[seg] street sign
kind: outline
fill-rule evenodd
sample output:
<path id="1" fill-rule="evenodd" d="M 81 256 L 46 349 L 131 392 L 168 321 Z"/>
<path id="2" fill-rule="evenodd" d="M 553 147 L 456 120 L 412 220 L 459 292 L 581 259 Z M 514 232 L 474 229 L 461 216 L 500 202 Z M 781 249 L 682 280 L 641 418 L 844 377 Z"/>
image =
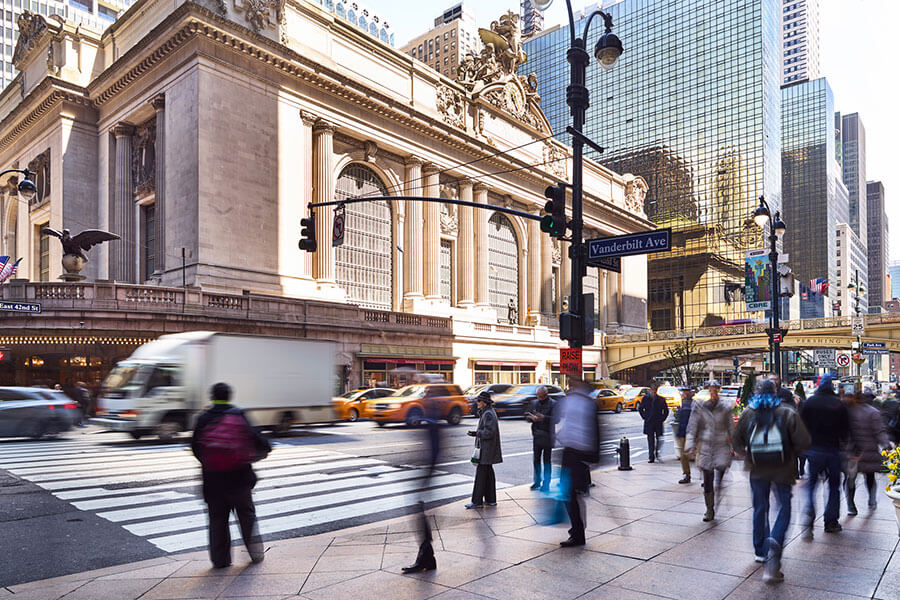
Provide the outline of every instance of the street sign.
<path id="1" fill-rule="evenodd" d="M 821 368 L 836 368 L 837 366 L 835 359 L 835 353 L 834 349 L 824 348 L 814 349 L 814 354 L 815 366 Z"/>
<path id="2" fill-rule="evenodd" d="M 598 259 L 605 257 L 611 257 L 644 254 L 671 250 L 671 227 L 652 231 L 588 240 L 586 242 L 588 250 L 587 260 L 589 264 Z"/>
<path id="3" fill-rule="evenodd" d="M 344 239 L 344 230 L 345 220 L 344 209 L 335 210 L 333 228 L 333 236 L 332 245 L 336 247 L 343 245 Z"/>
<path id="4" fill-rule="evenodd" d="M 772 337 L 773 338 L 773 342 L 781 343 L 783 341 L 783 337 L 781 333 L 774 333 Z"/>
<path id="5" fill-rule="evenodd" d="M 612 272 L 621 273 L 621 261 L 620 257 L 603 257 L 590 262 L 589 265 L 605 269 Z"/>
<path id="6" fill-rule="evenodd" d="M 889 353 L 884 342 L 863 342 L 862 344 L 863 352 L 868 355 L 885 355 Z"/>
<path id="7" fill-rule="evenodd" d="M 6 311 L 32 313 L 36 314 L 41 312 L 41 303 L 7 302 L 0 302 L 0 310 Z"/>
<path id="8" fill-rule="evenodd" d="M 837 354 L 835 361 L 838 367 L 845 368 L 850 366 L 851 360 L 850 356 L 848 354 L 841 352 L 843 353 Z"/>
<path id="9" fill-rule="evenodd" d="M 852 321 L 851 332 L 853 336 L 861 336 L 865 334 L 865 330 L 864 319 L 861 317 L 854 317 Z"/>
<path id="10" fill-rule="evenodd" d="M 575 376 L 580 377 L 582 374 L 582 348 L 560 348 L 560 373 L 563 375 Z"/>

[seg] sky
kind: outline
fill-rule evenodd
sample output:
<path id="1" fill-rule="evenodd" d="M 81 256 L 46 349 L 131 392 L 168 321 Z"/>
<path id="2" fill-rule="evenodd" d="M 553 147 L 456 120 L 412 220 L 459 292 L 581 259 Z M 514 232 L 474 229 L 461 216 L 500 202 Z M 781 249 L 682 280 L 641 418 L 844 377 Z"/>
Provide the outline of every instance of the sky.
<path id="1" fill-rule="evenodd" d="M 896 53 L 896 26 L 900 19 L 900 0 L 820 0 L 820 75 L 826 76 L 834 93 L 835 109 L 844 114 L 858 112 L 866 130 L 867 140 L 867 180 L 881 180 L 885 187 L 887 213 L 890 226 L 890 255 L 892 260 L 900 260 L 900 166 L 896 140 L 900 140 L 900 80 L 893 74 L 899 69 L 891 59 Z M 398 46 L 433 26 L 433 19 L 458 0 L 403 2 L 399 0 L 365 0 L 366 4 L 389 21 L 395 32 Z M 465 4 L 474 12 L 477 25 L 485 27 L 508 9 L 519 11 L 519 0 L 471 0 Z M 545 28 L 568 22 L 564 0 L 555 0 L 545 13 Z M 575 11 L 595 3 L 574 0 L 572 4 Z"/>

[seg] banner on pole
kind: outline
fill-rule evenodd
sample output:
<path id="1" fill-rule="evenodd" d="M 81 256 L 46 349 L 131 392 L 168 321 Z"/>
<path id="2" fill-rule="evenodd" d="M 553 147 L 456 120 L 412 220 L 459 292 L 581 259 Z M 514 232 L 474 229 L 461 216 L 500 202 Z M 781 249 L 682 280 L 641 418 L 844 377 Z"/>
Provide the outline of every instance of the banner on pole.
<path id="1" fill-rule="evenodd" d="M 748 311 L 766 311 L 772 308 L 771 288 L 772 276 L 772 269 L 767 251 L 763 249 L 747 250 L 745 262 L 745 298 Z"/>

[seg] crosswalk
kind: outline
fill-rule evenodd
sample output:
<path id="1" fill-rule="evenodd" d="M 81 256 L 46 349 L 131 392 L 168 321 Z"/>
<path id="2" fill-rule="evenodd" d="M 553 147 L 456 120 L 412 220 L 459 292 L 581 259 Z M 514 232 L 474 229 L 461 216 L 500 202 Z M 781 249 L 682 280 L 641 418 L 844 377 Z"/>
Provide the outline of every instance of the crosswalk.
<path id="1" fill-rule="evenodd" d="M 90 436 L 62 441 L 7 443 L 0 446 L 0 468 L 35 484 L 80 510 L 92 512 L 169 553 L 205 547 L 207 540 L 205 506 L 200 494 L 199 465 L 186 444 L 134 445 L 123 440 L 96 442 Z M 275 442 L 270 456 L 255 465 L 259 480 L 253 494 L 262 535 L 276 535 L 313 526 L 320 526 L 358 517 L 368 517 L 416 506 L 420 500 L 432 502 L 463 498 L 471 493 L 472 477 L 437 471 L 425 486 L 426 469 L 409 466 L 396 466 L 377 459 L 360 457 L 315 446 L 301 446 Z M 238 528 L 232 523 L 232 536 L 239 540 Z"/>

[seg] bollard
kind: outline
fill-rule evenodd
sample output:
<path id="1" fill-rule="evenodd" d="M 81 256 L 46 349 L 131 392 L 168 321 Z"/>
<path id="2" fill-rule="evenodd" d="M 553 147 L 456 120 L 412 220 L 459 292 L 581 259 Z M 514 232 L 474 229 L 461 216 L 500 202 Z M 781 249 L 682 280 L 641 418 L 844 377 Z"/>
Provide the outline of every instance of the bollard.
<path id="1" fill-rule="evenodd" d="M 630 464 L 630 444 L 627 437 L 623 436 L 620 441 L 619 446 L 616 451 L 618 455 L 619 461 L 618 471 L 619 470 L 627 471 L 628 470 L 634 470 Z"/>

